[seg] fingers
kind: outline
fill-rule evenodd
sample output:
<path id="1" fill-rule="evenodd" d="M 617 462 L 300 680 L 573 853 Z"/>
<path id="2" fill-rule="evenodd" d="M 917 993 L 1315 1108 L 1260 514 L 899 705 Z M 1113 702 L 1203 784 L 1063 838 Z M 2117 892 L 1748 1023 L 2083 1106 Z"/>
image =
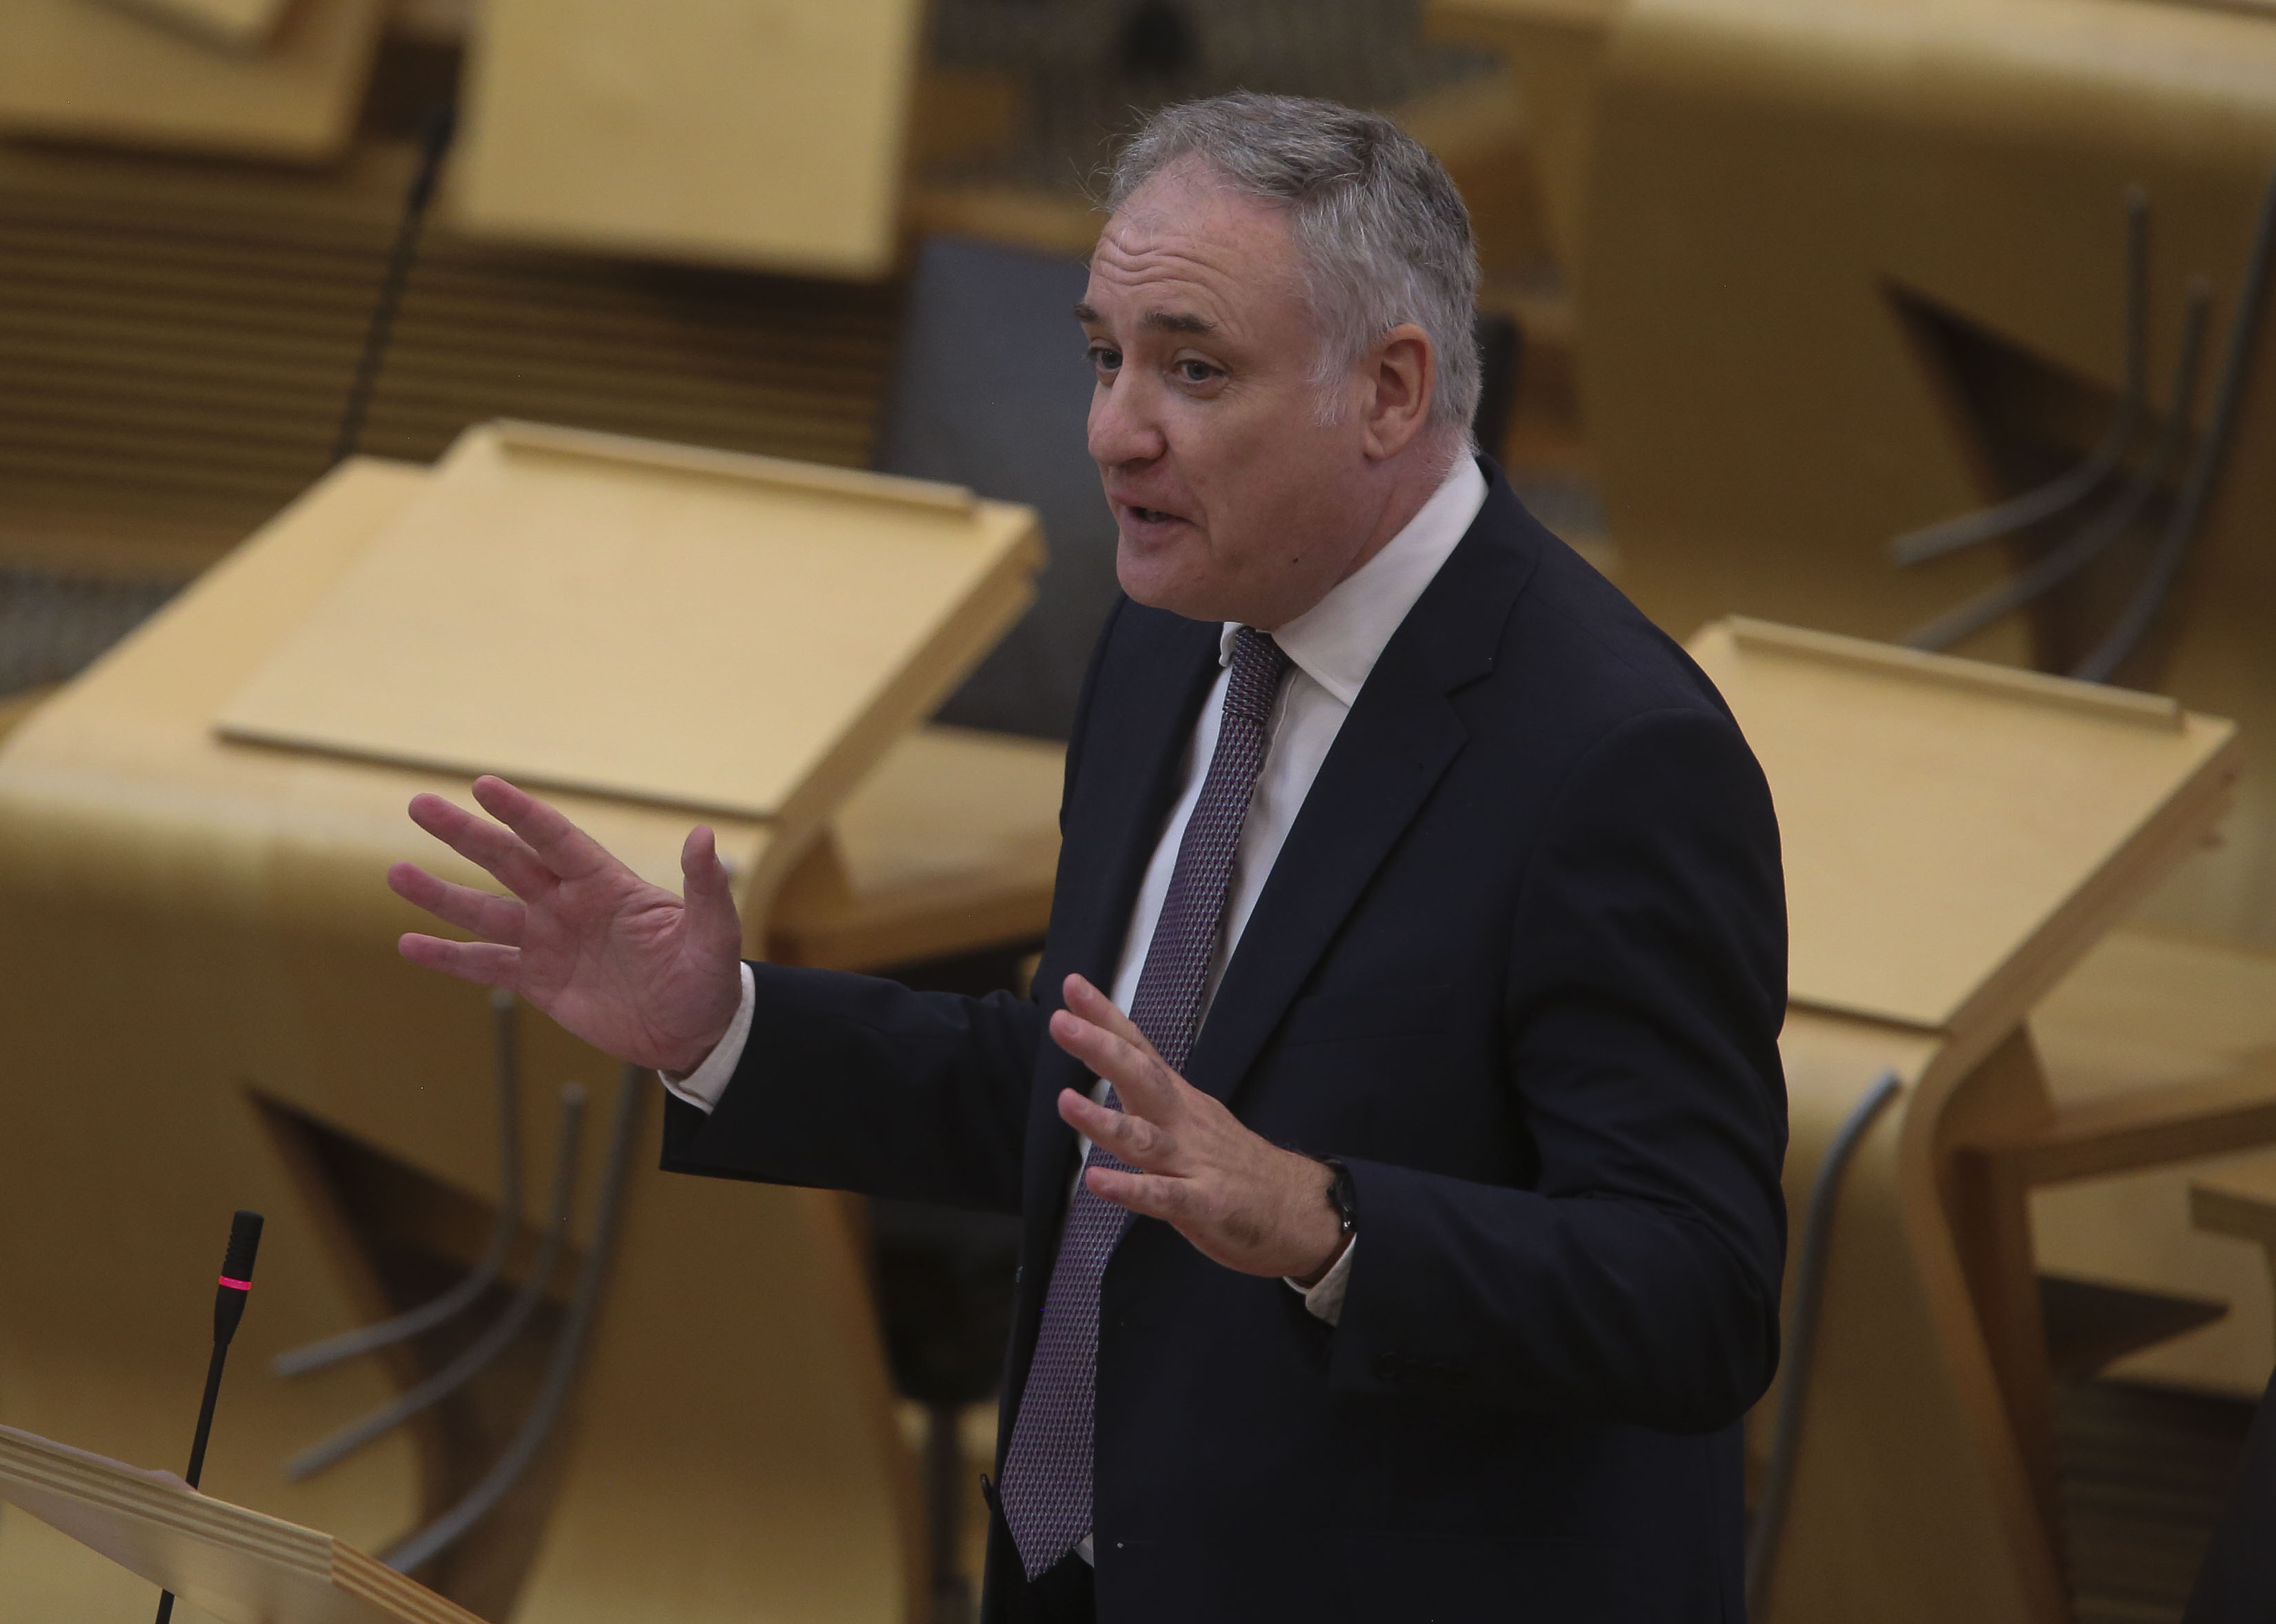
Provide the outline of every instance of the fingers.
<path id="1" fill-rule="evenodd" d="M 1084 1180 L 1094 1195 L 1142 1216 L 1159 1218 L 1176 1226 L 1193 1217 L 1195 1193 L 1190 1180 L 1146 1172 L 1092 1166 L 1086 1172 Z"/>
<path id="2" fill-rule="evenodd" d="M 482 985 L 518 990 L 519 948 L 483 943 L 456 943 L 417 933 L 406 933 L 398 940 L 400 955 L 412 962 Z"/>
<path id="3" fill-rule="evenodd" d="M 1127 1039 L 1065 1008 L 1053 1013 L 1049 1026 L 1053 1041 L 1096 1075 L 1112 1083 L 1126 1111 L 1154 1121 L 1167 1123 L 1176 1117 L 1182 1103 L 1181 1090 L 1187 1087 L 1130 1027 Z"/>
<path id="4" fill-rule="evenodd" d="M 483 868 L 515 895 L 527 901 L 542 894 L 555 883 L 555 877 L 526 844 L 507 830 L 472 814 L 439 795 L 421 793 L 409 802 L 409 814 L 414 823 L 462 856 Z"/>
<path id="5" fill-rule="evenodd" d="M 732 892 L 732 877 L 717 853 L 715 831 L 706 824 L 691 830 L 683 846 L 681 859 L 686 918 L 694 939 L 732 957 L 740 953 L 742 930 Z"/>
<path id="6" fill-rule="evenodd" d="M 475 800 L 493 816 L 520 838 L 552 873 L 565 879 L 577 878 L 617 861 L 610 854 L 558 810 L 495 775 L 485 775 L 474 781 L 473 791 Z"/>
<path id="7" fill-rule="evenodd" d="M 1070 1126 L 1122 1161 L 1153 1172 L 1172 1172 L 1180 1171 L 1178 1140 L 1167 1129 L 1140 1117 L 1098 1104 L 1074 1089 L 1063 1089 L 1058 1101 L 1059 1114 Z"/>
<path id="8" fill-rule="evenodd" d="M 1062 985 L 1066 1006 L 1080 1017 L 1109 1032 L 1158 1060 L 1158 1054 L 1139 1028 L 1112 1000 L 1082 976 L 1070 974 Z"/>
<path id="9" fill-rule="evenodd" d="M 398 862 L 389 869 L 387 878 L 391 890 L 446 922 L 465 929 L 492 943 L 519 945 L 527 911 L 523 903 L 437 879 L 413 863 Z"/>

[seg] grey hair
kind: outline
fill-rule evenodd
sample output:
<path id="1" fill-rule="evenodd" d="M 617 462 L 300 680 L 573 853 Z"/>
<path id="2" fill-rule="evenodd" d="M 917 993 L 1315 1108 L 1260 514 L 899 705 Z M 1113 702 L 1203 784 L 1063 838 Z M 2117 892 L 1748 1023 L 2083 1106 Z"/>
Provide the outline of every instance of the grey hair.
<path id="1" fill-rule="evenodd" d="M 1287 209 L 1306 271 L 1307 292 L 1324 337 L 1315 377 L 1324 390 L 1388 330 L 1410 321 L 1424 330 L 1438 356 L 1438 378 L 1428 421 L 1467 437 L 1479 398 L 1481 366 L 1473 325 L 1479 272 L 1470 220 L 1459 191 L 1438 160 L 1388 118 L 1320 100 L 1241 92 L 1165 107 L 1149 117 L 1116 156 L 1105 203 L 1111 214 L 1164 167 L 1188 156 L 1204 161 L 1242 193 Z"/>

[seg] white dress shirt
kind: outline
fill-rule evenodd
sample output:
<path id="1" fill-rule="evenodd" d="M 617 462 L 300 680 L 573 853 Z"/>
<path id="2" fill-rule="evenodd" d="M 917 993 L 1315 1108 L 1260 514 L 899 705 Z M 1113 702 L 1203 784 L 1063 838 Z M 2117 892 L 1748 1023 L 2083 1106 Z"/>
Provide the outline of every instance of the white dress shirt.
<path id="1" fill-rule="evenodd" d="M 1333 588 L 1317 604 L 1272 633 L 1294 666 L 1276 702 L 1266 757 L 1259 770 L 1225 901 L 1221 937 L 1204 989 L 1203 1016 L 1295 818 L 1355 699 L 1392 634 L 1476 519 L 1488 490 L 1476 460 L 1464 453 L 1414 519 L 1360 569 Z M 1119 1008 L 1130 1008 L 1186 830 L 1215 750 L 1238 623 L 1226 623 L 1221 638 L 1221 672 L 1202 708 L 1180 769 L 1180 793 L 1157 840 L 1131 916 L 1110 995 Z M 725 1089 L 747 1043 L 755 1000 L 755 984 L 747 964 L 740 1006 L 726 1035 L 702 1065 L 683 1077 L 663 1079 L 671 1093 L 709 1112 Z M 1307 1309 L 1324 1320 L 1337 1323 L 1357 1239 L 1325 1277 L 1303 1293 Z M 1081 1141 L 1076 1162 L 1077 1180 L 1089 1142 Z M 1100 1081 L 1093 1097 L 1103 1097 L 1107 1085 Z"/>

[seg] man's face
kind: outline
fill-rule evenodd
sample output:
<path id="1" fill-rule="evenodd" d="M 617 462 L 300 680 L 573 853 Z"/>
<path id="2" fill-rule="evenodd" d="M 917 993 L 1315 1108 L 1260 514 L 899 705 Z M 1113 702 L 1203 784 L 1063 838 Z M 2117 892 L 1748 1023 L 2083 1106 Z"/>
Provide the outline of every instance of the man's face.
<path id="1" fill-rule="evenodd" d="M 1337 422 L 1322 423 L 1324 395 L 1312 373 L 1320 342 L 1304 292 L 1301 257 L 1284 211 L 1231 191 L 1206 167 L 1188 159 L 1167 167 L 1135 192 L 1106 225 L 1093 256 L 1081 318 L 1096 376 L 1088 438 L 1119 527 L 1118 578 L 1133 599 L 1198 619 L 1235 619 L 1270 629 L 1302 612 L 1354 566 L 1376 520 L 1363 412 L 1349 398 Z M 1358 370 L 1331 386 L 1341 397 L 1356 393 Z"/>

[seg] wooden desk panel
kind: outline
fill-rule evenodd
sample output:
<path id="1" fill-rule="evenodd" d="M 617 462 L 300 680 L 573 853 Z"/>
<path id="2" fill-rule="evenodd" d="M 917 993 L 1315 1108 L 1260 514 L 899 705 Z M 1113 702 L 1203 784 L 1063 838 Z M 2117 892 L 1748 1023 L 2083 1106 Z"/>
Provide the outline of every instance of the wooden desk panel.
<path id="1" fill-rule="evenodd" d="M 471 232 L 643 254 L 863 277 L 884 276 L 895 254 L 907 118 L 922 12 L 916 0 L 843 0 L 826 5 L 767 0 L 642 0 L 639 5 L 561 4 L 555 0 L 487 0 L 467 69 L 467 125 L 450 198 L 454 213 Z"/>
<path id="2" fill-rule="evenodd" d="M 0 128 L 13 133 L 312 163 L 338 156 L 352 131 L 385 11 L 385 0 L 296 0 L 268 49 L 249 55 L 225 51 L 97 0 L 0 0 Z"/>

